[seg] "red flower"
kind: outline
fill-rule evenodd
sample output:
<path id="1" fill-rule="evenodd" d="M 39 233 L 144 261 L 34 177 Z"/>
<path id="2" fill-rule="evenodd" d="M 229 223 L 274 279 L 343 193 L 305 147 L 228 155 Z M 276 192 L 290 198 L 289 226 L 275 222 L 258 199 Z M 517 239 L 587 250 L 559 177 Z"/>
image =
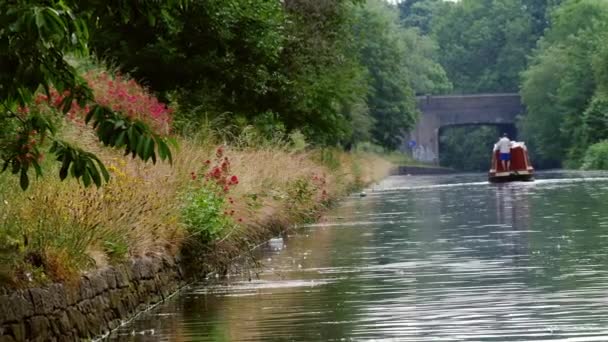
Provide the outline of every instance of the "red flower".
<path id="1" fill-rule="evenodd" d="M 192 180 L 196 180 L 197 176 L 195 172 L 191 172 L 191 176 Z"/>
<path id="2" fill-rule="evenodd" d="M 223 156 L 224 151 L 223 147 L 219 147 L 216 151 L 216 155 L 219 159 L 220 158 Z"/>
<path id="3" fill-rule="evenodd" d="M 205 163 L 206 164 L 208 165 L 212 162 L 210 160 L 206 160 Z"/>
<path id="4" fill-rule="evenodd" d="M 235 185 L 239 183 L 239 180 L 237 176 L 236 175 L 232 175 L 234 176 L 230 177 L 230 182 L 231 184 L 235 184 Z"/>

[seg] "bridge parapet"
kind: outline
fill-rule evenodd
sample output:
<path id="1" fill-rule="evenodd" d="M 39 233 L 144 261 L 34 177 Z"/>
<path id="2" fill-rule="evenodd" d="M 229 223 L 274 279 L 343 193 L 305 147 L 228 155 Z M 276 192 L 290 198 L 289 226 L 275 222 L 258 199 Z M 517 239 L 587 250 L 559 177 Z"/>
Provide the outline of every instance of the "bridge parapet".
<path id="1" fill-rule="evenodd" d="M 525 109 L 521 102 L 521 95 L 514 93 L 501 93 L 497 94 L 446 95 L 416 97 L 421 116 L 417 124 L 411 132 L 407 135 L 403 149 L 411 152 L 415 160 L 439 164 L 439 131 L 442 127 L 461 125 L 476 125 L 493 124 L 497 125 L 508 124 L 515 124 L 517 116 L 524 113 Z M 415 142 L 415 146 L 409 145 L 411 141 Z"/>

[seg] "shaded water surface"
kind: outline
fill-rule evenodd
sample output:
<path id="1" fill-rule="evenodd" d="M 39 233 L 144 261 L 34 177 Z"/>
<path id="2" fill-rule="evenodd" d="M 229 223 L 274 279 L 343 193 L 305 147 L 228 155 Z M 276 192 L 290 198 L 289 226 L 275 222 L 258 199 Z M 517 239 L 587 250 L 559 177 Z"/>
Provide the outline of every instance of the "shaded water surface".
<path id="1" fill-rule="evenodd" d="M 264 248 L 260 276 L 234 275 L 225 282 L 195 285 L 119 330 L 110 339 L 117 341 L 501 341 L 608 341 L 608 175 L 600 173 L 546 173 L 533 183 L 486 184 L 483 175 L 428 177 L 392 177 L 375 186 L 364 199 L 352 195 L 320 222 L 271 240 Z"/>

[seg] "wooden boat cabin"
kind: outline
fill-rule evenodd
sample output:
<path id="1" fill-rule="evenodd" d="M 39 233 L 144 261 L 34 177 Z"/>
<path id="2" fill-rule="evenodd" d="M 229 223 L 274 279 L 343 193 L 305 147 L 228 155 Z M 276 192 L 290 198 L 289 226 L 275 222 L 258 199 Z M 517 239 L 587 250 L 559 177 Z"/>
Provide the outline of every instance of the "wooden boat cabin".
<path id="1" fill-rule="evenodd" d="M 530 181 L 534 181 L 534 169 L 530 163 L 527 148 L 523 142 L 512 142 L 510 151 L 511 157 L 510 170 L 504 170 L 500 158 L 500 152 L 495 149 L 493 153 L 491 166 L 488 177 L 490 182 Z"/>

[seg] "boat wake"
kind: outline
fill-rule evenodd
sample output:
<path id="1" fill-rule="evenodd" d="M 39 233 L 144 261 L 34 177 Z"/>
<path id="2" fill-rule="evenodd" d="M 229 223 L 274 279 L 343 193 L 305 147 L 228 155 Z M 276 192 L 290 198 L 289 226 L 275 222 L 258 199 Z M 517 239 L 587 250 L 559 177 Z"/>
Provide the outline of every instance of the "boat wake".
<path id="1" fill-rule="evenodd" d="M 448 188 L 471 187 L 485 186 L 500 187 L 536 187 L 545 185 L 566 184 L 596 182 L 608 181 L 608 176 L 604 177 L 591 177 L 562 178 L 540 179 L 530 182 L 515 182 L 495 184 L 487 181 L 475 182 L 467 182 L 443 184 L 417 184 L 394 186 L 388 185 L 384 187 L 382 183 L 369 190 L 370 196 L 377 192 L 378 193 L 395 192 L 409 190 L 418 190 L 433 189 Z"/>

